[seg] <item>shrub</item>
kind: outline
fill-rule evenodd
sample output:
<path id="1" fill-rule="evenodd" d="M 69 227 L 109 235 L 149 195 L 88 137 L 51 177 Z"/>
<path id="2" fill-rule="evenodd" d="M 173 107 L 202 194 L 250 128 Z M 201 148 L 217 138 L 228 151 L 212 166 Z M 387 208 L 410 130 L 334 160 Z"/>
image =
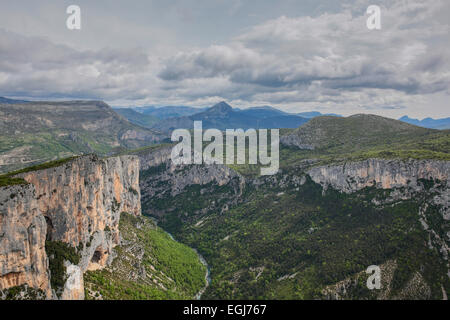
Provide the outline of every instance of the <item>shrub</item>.
<path id="1" fill-rule="evenodd" d="M 45 246 L 47 255 L 49 258 L 49 266 L 51 278 L 51 286 L 58 294 L 64 286 L 66 280 L 65 276 L 66 270 L 64 263 L 65 259 L 75 265 L 79 263 L 80 257 L 78 253 L 77 255 L 76 249 L 68 244 L 61 241 L 46 241 Z"/>

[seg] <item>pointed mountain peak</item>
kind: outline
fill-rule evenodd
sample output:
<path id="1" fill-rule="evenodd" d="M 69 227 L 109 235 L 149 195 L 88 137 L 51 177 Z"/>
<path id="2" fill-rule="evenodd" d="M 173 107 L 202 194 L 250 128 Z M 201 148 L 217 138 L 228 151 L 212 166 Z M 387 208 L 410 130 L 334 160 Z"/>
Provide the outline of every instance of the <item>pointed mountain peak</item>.
<path id="1" fill-rule="evenodd" d="M 208 110 L 211 111 L 219 112 L 223 113 L 227 113 L 233 110 L 231 106 L 227 103 L 224 101 L 223 101 L 216 104 Z"/>

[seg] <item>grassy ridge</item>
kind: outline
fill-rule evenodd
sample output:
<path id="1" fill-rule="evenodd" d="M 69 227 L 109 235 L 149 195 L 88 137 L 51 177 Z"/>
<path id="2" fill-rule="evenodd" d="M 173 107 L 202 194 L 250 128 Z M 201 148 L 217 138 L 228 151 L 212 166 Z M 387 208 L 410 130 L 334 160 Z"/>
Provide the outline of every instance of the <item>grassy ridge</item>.
<path id="1" fill-rule="evenodd" d="M 359 115 L 346 118 L 328 117 L 319 117 L 296 129 L 280 129 L 280 136 L 286 136 L 293 135 L 297 137 L 304 143 L 313 146 L 313 150 L 300 149 L 295 146 L 280 145 L 280 168 L 289 169 L 304 160 L 311 159 L 317 160 L 316 165 L 320 165 L 348 161 L 359 161 L 371 158 L 392 159 L 428 159 L 450 161 L 450 130 L 435 130 L 418 127 L 395 120 L 369 115 Z M 259 174 L 259 165 L 230 165 L 231 168 L 245 175 L 255 176 Z"/>
<path id="2" fill-rule="evenodd" d="M 74 157 L 70 157 L 62 159 L 47 162 L 17 170 L 0 176 L 0 187 L 5 186 L 15 185 L 28 184 L 25 180 L 21 178 L 16 178 L 15 176 L 21 173 L 31 172 L 34 171 L 46 169 L 60 166 L 65 163 L 69 162 L 79 157 L 74 155 Z"/>

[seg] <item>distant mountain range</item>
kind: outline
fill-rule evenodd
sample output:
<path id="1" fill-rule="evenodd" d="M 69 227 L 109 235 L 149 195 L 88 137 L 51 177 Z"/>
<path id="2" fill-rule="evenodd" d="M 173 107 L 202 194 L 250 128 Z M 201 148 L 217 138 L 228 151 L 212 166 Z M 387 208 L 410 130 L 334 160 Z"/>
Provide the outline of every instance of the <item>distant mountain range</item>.
<path id="1" fill-rule="evenodd" d="M 297 113 L 297 115 L 307 118 L 312 118 L 320 116 L 329 116 L 342 117 L 341 115 L 332 113 L 323 114 L 317 111 L 312 111 L 310 112 L 305 112 Z"/>
<path id="2" fill-rule="evenodd" d="M 13 104 L 24 103 L 29 102 L 24 100 L 19 100 L 11 99 L 3 97 L 0 97 L 0 103 L 3 104 Z"/>
<path id="3" fill-rule="evenodd" d="M 427 118 L 421 120 L 410 118 L 407 116 L 403 116 L 398 120 L 419 126 L 432 129 L 450 129 L 450 117 L 448 118 L 437 119 Z"/>
<path id="4" fill-rule="evenodd" d="M 322 113 L 318 111 L 314 111 L 295 113 L 290 113 L 268 106 L 260 106 L 243 109 L 233 108 L 224 101 L 210 108 L 206 108 L 186 106 L 155 106 L 133 107 L 113 107 L 113 110 L 135 125 L 165 131 L 170 131 L 175 128 L 191 128 L 194 120 L 203 120 L 205 128 L 217 128 L 221 129 L 232 128 L 295 128 L 313 118 L 321 116 L 326 116 L 343 117 L 335 113 Z M 421 127 L 441 130 L 450 129 L 450 117 L 440 119 L 426 118 L 422 120 L 414 119 L 406 115 L 398 119 L 398 120 Z M 19 104 L 28 103 L 31 101 L 11 99 L 4 97 L 0 97 L 0 104 Z"/>
<path id="5" fill-rule="evenodd" d="M 101 155 L 107 155 L 123 149 L 131 149 L 149 145 L 162 140 L 161 135 L 152 130 L 132 123 L 112 110 L 106 103 L 99 101 L 33 102 L 22 103 L 8 99 L 4 102 L 0 102 L 0 173 L 47 161 L 79 154 L 94 153 Z"/>
<path id="6" fill-rule="evenodd" d="M 319 116 L 330 115 L 340 117 L 338 114 L 323 114 L 317 111 L 297 113 L 290 113 L 268 106 L 258 106 L 245 109 L 233 108 L 225 102 L 220 102 L 212 107 L 206 108 L 183 106 L 168 106 L 158 107 L 154 106 L 125 108 L 115 107 L 115 111 L 125 117 L 131 122 L 138 125 L 159 130 L 165 132 L 169 132 L 176 128 L 192 128 L 193 121 L 202 120 L 204 128 L 216 128 L 220 129 L 235 128 L 241 128 L 245 129 L 252 128 L 295 128 L 313 118 Z"/>
<path id="7" fill-rule="evenodd" d="M 309 120 L 296 115 L 289 114 L 273 108 L 267 107 L 259 107 L 242 110 L 238 109 L 233 109 L 230 105 L 225 102 L 220 102 L 212 107 L 201 112 L 192 115 L 175 118 L 169 118 L 157 123 L 154 128 L 164 132 L 168 132 L 178 128 L 193 128 L 193 121 L 202 121 L 204 128 L 216 128 L 222 130 L 236 128 L 248 129 L 251 128 L 296 128 Z"/>
<path id="8" fill-rule="evenodd" d="M 204 108 L 198 108 L 186 106 L 167 106 L 161 107 L 149 106 L 147 107 L 137 107 L 131 108 L 135 111 L 141 114 L 150 115 L 155 117 L 159 119 L 164 119 L 177 117 L 188 116 L 204 111 Z M 119 110 L 121 108 L 115 108 L 115 110 Z"/>
<path id="9" fill-rule="evenodd" d="M 113 108 L 113 110 L 130 121 L 132 123 L 141 126 L 149 128 L 153 127 L 160 119 L 158 117 L 148 114 L 141 113 L 136 111 L 135 109 L 129 108 Z"/>

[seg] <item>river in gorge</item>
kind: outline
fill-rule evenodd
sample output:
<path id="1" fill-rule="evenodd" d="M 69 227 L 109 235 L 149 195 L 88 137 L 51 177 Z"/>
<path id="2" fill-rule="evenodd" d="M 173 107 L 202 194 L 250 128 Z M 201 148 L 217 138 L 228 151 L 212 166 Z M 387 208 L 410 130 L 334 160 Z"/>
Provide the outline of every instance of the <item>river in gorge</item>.
<path id="1" fill-rule="evenodd" d="M 206 290 L 209 285 L 210 285 L 211 281 L 210 274 L 210 270 L 209 266 L 207 262 L 201 254 L 194 248 L 192 248 L 196 253 L 198 256 L 201 263 L 206 267 L 205 282 L 205 286 L 195 295 L 195 299 L 198 300 L 202 299 L 201 298 L 201 297 Z M 169 236 L 172 240 L 177 241 L 173 236 L 173 235 L 166 231 L 165 231 Z"/>

